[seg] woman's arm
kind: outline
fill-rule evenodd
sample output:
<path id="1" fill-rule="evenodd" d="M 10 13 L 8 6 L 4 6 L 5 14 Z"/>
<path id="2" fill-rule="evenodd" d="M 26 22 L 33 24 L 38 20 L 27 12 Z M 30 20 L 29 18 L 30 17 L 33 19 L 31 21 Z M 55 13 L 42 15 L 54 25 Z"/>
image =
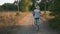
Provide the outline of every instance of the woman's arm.
<path id="1" fill-rule="evenodd" d="M 33 13 L 32 11 L 34 17 L 35 13 L 33 10 Z"/>

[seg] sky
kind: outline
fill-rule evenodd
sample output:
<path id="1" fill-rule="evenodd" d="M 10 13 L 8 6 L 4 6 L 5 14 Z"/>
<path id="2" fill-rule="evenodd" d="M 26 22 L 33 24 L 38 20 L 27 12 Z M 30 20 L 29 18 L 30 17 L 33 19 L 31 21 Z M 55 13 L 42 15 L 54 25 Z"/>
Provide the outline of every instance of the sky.
<path id="1" fill-rule="evenodd" d="M 0 0 L 0 5 L 4 4 L 5 3 L 12 3 L 16 0 Z M 38 1 L 40 2 L 41 0 Z"/>
<path id="2" fill-rule="evenodd" d="M 4 4 L 5 3 L 12 3 L 16 0 L 0 0 L 0 5 Z"/>

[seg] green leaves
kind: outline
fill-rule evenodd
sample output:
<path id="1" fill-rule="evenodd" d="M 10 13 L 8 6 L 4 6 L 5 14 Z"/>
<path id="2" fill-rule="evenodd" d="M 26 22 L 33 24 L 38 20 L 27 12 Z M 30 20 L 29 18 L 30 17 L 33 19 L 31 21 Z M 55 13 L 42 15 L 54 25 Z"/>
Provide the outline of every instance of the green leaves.
<path id="1" fill-rule="evenodd" d="M 31 6 L 31 1 L 27 0 L 21 0 L 21 2 L 19 4 L 21 11 L 29 11 L 29 7 Z"/>
<path id="2" fill-rule="evenodd" d="M 49 9 L 50 9 L 52 13 L 50 14 L 54 16 L 55 16 L 55 18 L 50 20 L 49 21 L 49 26 L 50 26 L 55 29 L 58 29 L 60 32 L 60 0 L 54 0 L 53 2 L 55 3 L 51 4 Z M 53 7 L 53 8 L 52 9 L 52 7 Z"/>
<path id="3" fill-rule="evenodd" d="M 6 3 L 2 5 L 0 9 L 2 8 L 3 11 L 12 11 L 15 10 L 13 11 L 17 10 L 17 6 L 13 4 L 7 3 Z"/>

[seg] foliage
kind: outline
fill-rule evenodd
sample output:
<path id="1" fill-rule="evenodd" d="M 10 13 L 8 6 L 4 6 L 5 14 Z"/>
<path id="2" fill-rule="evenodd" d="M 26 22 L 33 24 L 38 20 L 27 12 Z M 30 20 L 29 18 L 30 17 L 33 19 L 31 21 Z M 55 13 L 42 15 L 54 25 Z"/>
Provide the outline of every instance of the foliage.
<path id="1" fill-rule="evenodd" d="M 54 17 L 56 18 L 49 20 L 49 25 L 54 28 L 57 29 L 59 29 L 60 31 L 60 3 L 59 5 L 60 1 L 59 3 L 60 0 L 56 0 L 52 2 L 54 2 L 54 4 L 55 5 L 51 6 L 53 4 L 50 5 L 50 9 L 52 13 L 50 15 L 56 16 Z M 53 7 L 53 8 L 52 9 L 52 7 Z"/>
<path id="2" fill-rule="evenodd" d="M 21 0 L 21 2 L 19 2 L 19 10 L 22 11 L 29 11 L 30 8 L 32 4 L 31 0 Z M 0 11 L 3 11 L 1 10 L 6 11 L 17 11 L 18 10 L 18 6 L 13 3 L 12 4 L 10 3 L 6 3 L 1 6 L 0 7 Z"/>
<path id="3" fill-rule="evenodd" d="M 20 4 L 19 2 L 20 10 L 23 11 L 29 11 L 29 7 L 31 6 L 31 1 L 29 0 L 21 0 Z"/>
<path id="4" fill-rule="evenodd" d="M 49 21 L 49 26 L 55 29 L 60 30 L 60 19 L 59 18 L 55 18 L 50 20 Z"/>
<path id="5" fill-rule="evenodd" d="M 2 5 L 0 9 L 3 8 L 1 9 L 7 11 L 10 10 L 8 11 L 17 10 L 17 6 L 13 4 L 7 3 L 6 3 Z"/>

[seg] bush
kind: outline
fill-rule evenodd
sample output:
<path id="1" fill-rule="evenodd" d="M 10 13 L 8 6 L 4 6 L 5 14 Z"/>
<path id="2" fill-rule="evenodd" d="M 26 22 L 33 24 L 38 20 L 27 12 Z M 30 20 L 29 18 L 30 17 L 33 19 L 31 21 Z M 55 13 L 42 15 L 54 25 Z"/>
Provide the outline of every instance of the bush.
<path id="1" fill-rule="evenodd" d="M 60 18 L 57 18 L 56 16 L 56 18 L 49 20 L 49 26 L 53 28 L 54 29 L 60 30 Z"/>
<path id="2" fill-rule="evenodd" d="M 55 18 L 50 20 L 49 21 L 49 26 L 60 31 L 60 4 L 59 6 L 60 0 L 54 0 L 52 1 L 53 3 L 49 5 L 49 8 L 52 13 L 53 14 L 49 14 L 55 16 Z"/>

